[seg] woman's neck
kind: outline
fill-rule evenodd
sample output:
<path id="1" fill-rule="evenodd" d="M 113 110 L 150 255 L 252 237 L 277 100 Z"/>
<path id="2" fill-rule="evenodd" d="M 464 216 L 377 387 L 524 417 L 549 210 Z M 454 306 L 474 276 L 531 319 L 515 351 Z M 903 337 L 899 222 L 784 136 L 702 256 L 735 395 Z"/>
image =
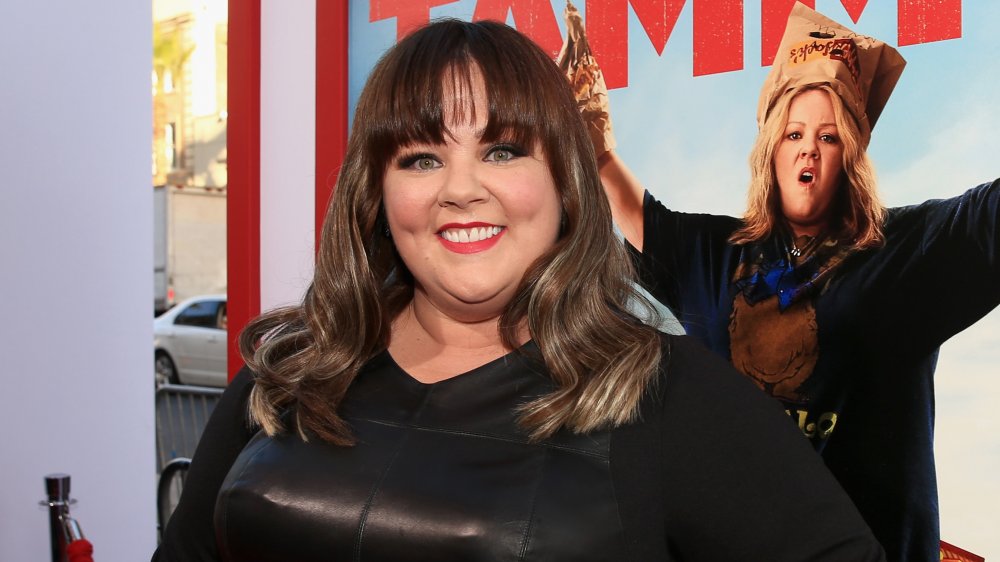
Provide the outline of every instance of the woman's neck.
<path id="1" fill-rule="evenodd" d="M 512 350 L 503 343 L 497 316 L 470 321 L 452 318 L 425 300 L 417 296 L 393 322 L 389 351 L 396 363 L 415 379 L 425 383 L 438 382 L 466 372 L 505 355 Z M 525 343 L 530 338 L 526 326 L 519 334 L 517 345 Z"/>

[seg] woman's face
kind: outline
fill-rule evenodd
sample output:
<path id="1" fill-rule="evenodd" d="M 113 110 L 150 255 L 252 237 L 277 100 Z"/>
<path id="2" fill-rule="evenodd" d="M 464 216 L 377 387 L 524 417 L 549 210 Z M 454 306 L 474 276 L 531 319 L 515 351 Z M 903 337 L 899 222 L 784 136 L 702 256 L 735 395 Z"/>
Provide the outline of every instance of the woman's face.
<path id="1" fill-rule="evenodd" d="M 833 107 L 828 93 L 823 90 L 807 90 L 794 98 L 791 102 L 784 134 L 775 151 L 773 163 L 778 184 L 783 215 L 796 236 L 805 234 L 815 235 L 821 232 L 830 221 L 835 197 L 841 183 L 843 147 L 839 137 Z"/>
<path id="2" fill-rule="evenodd" d="M 528 266 L 554 245 L 560 228 L 561 207 L 554 180 L 540 148 L 519 146 L 501 141 L 486 143 L 480 137 L 488 114 L 482 78 L 474 75 L 472 92 L 445 95 L 444 108 L 475 105 L 475 123 L 466 115 L 445 115 L 449 130 L 444 144 L 420 143 L 402 147 L 388 164 L 383 186 L 384 206 L 395 247 L 415 279 L 414 305 L 428 304 L 452 318 L 464 321 L 481 321 L 498 316 L 510 302 Z M 458 104 L 452 104 L 455 95 L 474 98 Z"/>

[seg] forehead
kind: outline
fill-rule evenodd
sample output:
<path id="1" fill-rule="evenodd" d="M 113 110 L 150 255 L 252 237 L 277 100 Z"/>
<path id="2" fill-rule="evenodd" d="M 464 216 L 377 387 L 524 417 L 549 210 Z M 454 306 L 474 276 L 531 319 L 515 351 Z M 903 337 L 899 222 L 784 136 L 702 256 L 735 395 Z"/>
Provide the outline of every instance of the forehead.
<path id="1" fill-rule="evenodd" d="M 441 94 L 441 111 L 443 115 L 445 126 L 449 129 L 464 125 L 475 126 L 481 131 L 489 116 L 489 99 L 483 75 L 477 65 L 470 65 L 462 72 L 453 68 L 442 75 Z"/>
<path id="2" fill-rule="evenodd" d="M 833 122 L 834 116 L 833 104 L 827 91 L 819 89 L 810 89 L 798 94 L 791 100 L 788 115 L 788 121 L 807 122 L 822 121 L 827 122 Z"/>
<path id="3" fill-rule="evenodd" d="M 377 65 L 362 94 L 354 130 L 365 145 L 364 152 L 371 157 L 372 168 L 381 169 L 403 147 L 426 143 L 441 144 L 446 142 L 457 125 L 473 123 L 482 142 L 508 141 L 527 147 L 539 141 L 551 142 L 565 134 L 565 120 L 579 117 L 567 81 L 553 61 L 529 40 L 498 24 L 469 25 L 446 21 L 443 25 L 431 26 L 403 41 Z"/>
<path id="4" fill-rule="evenodd" d="M 531 95 L 528 89 L 513 87 L 502 70 L 499 75 L 495 68 L 485 73 L 477 61 L 465 58 L 437 70 L 435 79 L 423 82 L 422 87 L 403 85 L 396 91 L 392 110 L 384 114 L 385 126 L 378 128 L 385 139 L 382 163 L 387 164 L 391 155 L 413 144 L 441 144 L 454 139 L 457 129 L 471 127 L 476 137 L 485 142 L 492 142 L 502 139 L 526 146 L 532 146 L 539 140 L 539 124 L 547 121 L 541 117 L 544 110 L 528 101 Z"/>

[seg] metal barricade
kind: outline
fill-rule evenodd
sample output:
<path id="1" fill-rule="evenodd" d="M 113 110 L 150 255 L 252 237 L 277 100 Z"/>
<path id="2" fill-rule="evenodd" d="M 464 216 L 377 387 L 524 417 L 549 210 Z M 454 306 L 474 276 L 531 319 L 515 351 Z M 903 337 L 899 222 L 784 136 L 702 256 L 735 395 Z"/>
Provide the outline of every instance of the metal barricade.
<path id="1" fill-rule="evenodd" d="M 164 384 L 157 389 L 155 409 L 156 415 L 157 473 L 161 472 L 170 461 L 176 458 L 192 458 L 196 447 L 206 424 L 223 391 L 219 388 Z"/>
<path id="2" fill-rule="evenodd" d="M 157 514 L 158 532 L 162 532 L 179 499 L 187 470 L 205 426 L 224 389 L 208 387 L 163 384 L 157 388 L 155 402 L 158 487 L 157 494 Z"/>
<path id="3" fill-rule="evenodd" d="M 178 503 L 183 486 L 187 471 L 190 465 L 190 458 L 179 457 L 172 460 L 165 465 L 158 479 L 157 502 L 157 523 L 158 535 L 161 540 L 167 523 Z"/>

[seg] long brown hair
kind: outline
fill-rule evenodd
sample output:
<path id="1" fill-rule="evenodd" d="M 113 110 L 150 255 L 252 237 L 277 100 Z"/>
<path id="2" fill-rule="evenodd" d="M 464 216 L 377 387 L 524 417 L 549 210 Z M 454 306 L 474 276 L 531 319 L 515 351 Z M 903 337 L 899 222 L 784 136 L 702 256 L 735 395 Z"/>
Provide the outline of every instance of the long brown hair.
<path id="1" fill-rule="evenodd" d="M 792 100 L 804 91 L 818 89 L 826 92 L 831 100 L 839 136 L 844 148 L 842 166 L 845 173 L 834 202 L 834 217 L 831 223 L 830 235 L 853 249 L 863 249 L 878 246 L 883 242 L 882 228 L 885 212 L 878 195 L 874 167 L 866 152 L 863 137 L 853 116 L 848 112 L 839 96 L 827 84 L 809 84 L 796 87 L 785 94 L 770 111 L 759 132 L 749 158 L 751 178 L 743 227 L 732 234 L 729 241 L 735 244 L 747 244 L 769 238 L 783 221 L 779 192 L 774 169 L 774 152 L 783 137 Z"/>
<path id="2" fill-rule="evenodd" d="M 387 165 L 398 149 L 413 141 L 442 143 L 448 133 L 444 117 L 456 108 L 443 107 L 447 88 L 470 87 L 475 70 L 484 82 L 489 116 L 482 140 L 513 140 L 524 146 L 541 145 L 562 201 L 563 223 L 558 242 L 526 271 L 518 291 L 498 321 L 498 331 L 507 348 L 516 348 L 518 327 L 527 324 L 557 389 L 525 405 L 520 420 L 536 440 L 565 427 L 580 432 L 634 420 L 638 402 L 660 362 L 660 336 L 627 311 L 630 302 L 643 301 L 634 291 L 632 266 L 619 239 L 614 235 L 610 211 L 601 186 L 590 142 L 567 81 L 550 58 L 526 37 L 501 23 L 441 20 L 416 31 L 387 52 L 373 69 L 359 100 L 345 158 L 324 223 L 314 277 L 302 305 L 268 312 L 249 323 L 239 339 L 242 356 L 258 378 L 251 396 L 251 416 L 270 435 L 285 430 L 280 415 L 294 405 L 294 425 L 304 439 L 311 433 L 331 443 L 350 444 L 353 437 L 336 409 L 362 366 L 388 345 L 392 321 L 413 298 L 413 279 L 384 232 L 386 227 L 382 204 L 382 182 Z"/>

